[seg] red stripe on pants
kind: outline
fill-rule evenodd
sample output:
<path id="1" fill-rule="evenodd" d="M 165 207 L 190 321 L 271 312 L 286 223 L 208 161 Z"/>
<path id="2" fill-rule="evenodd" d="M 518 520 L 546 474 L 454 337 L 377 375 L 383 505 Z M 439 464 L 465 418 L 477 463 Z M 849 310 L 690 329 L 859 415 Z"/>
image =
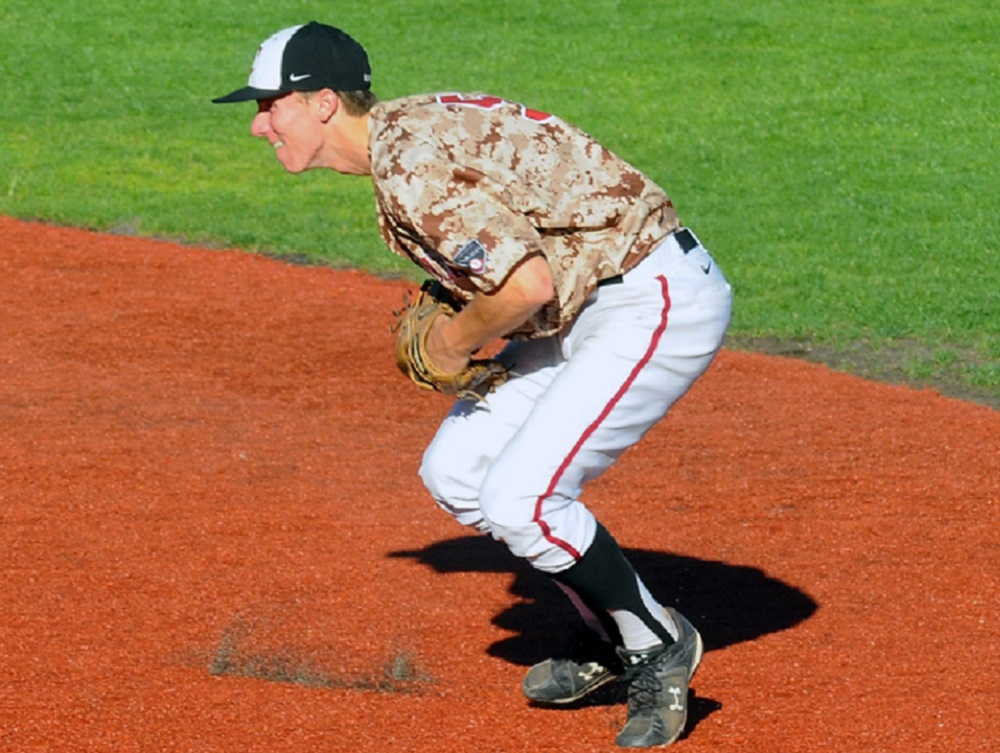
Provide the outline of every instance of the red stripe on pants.
<path id="1" fill-rule="evenodd" d="M 597 429 L 632 385 L 640 372 L 649 361 L 654 353 L 667 326 L 669 310 L 671 304 L 668 283 L 665 277 L 661 275 L 657 278 L 661 284 L 664 305 L 661 314 L 661 319 L 653 334 L 648 347 L 642 358 L 635 364 L 628 377 L 597 417 L 586 429 L 559 466 L 544 494 L 540 496 L 536 502 L 533 520 L 541 529 L 546 540 L 565 551 L 578 561 L 582 555 L 575 547 L 552 534 L 550 526 L 542 517 L 543 503 L 552 496 L 563 474 L 570 465 L 584 444 Z"/>

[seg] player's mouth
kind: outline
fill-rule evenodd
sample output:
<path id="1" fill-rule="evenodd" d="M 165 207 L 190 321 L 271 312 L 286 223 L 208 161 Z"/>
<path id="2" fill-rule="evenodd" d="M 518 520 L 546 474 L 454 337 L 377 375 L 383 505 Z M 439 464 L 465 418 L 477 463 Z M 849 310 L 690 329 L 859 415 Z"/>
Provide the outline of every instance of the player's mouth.
<path id="1" fill-rule="evenodd" d="M 284 146 L 284 142 L 280 140 L 275 142 L 272 145 L 275 150 L 276 150 Z"/>

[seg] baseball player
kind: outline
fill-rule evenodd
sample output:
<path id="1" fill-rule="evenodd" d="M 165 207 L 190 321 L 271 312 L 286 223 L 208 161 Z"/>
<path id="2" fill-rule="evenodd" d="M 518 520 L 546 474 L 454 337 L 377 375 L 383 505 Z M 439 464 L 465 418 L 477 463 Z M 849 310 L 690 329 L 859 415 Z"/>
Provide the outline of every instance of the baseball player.
<path id="1" fill-rule="evenodd" d="M 716 263 L 691 230 L 682 226 L 667 194 L 656 183 L 578 129 L 553 115 L 486 93 L 441 92 L 381 102 L 372 92 L 368 55 L 354 39 L 334 27 L 314 22 L 279 30 L 259 47 L 248 84 L 214 102 L 257 102 L 250 132 L 269 143 L 280 163 L 292 174 L 319 167 L 372 178 L 380 232 L 389 249 L 419 265 L 452 302 L 442 315 L 416 317 L 417 335 L 409 328 L 400 366 L 423 385 L 459 396 L 426 451 L 419 474 L 434 500 L 460 522 L 494 537 L 557 584 L 580 612 L 578 631 L 564 651 L 530 668 L 522 684 L 525 697 L 538 704 L 568 704 L 618 676 L 628 683 L 628 716 L 616 742 L 624 748 L 672 744 L 685 729 L 689 683 L 704 651 L 699 633 L 678 611 L 655 600 L 608 531 L 580 499 L 585 482 L 600 475 L 664 415 L 706 369 L 721 346 L 731 311 L 731 289 Z M 473 354 L 500 337 L 507 343 L 496 359 L 476 359 Z"/>

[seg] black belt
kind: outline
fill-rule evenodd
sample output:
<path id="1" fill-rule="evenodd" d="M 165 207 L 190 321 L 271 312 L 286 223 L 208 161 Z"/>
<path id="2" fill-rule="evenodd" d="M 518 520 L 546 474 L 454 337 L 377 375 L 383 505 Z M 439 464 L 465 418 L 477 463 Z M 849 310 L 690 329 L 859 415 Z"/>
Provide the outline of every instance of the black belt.
<path id="1" fill-rule="evenodd" d="M 623 275 L 619 274 L 611 277 L 605 278 L 597 282 L 597 287 L 602 287 L 610 285 L 619 284 L 623 282 Z"/>
<path id="2" fill-rule="evenodd" d="M 699 245 L 699 242 L 692 232 L 686 228 L 682 228 L 673 232 L 669 237 L 673 237 L 685 255 Z M 619 274 L 614 276 L 602 279 L 597 284 L 598 287 L 603 287 L 609 285 L 619 284 L 623 282 L 623 275 Z"/>

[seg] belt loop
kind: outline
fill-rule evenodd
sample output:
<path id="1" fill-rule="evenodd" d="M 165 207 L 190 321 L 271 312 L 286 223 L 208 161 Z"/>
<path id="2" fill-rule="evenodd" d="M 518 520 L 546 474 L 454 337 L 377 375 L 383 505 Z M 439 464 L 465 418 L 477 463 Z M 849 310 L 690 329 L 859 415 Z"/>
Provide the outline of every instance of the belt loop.
<path id="1" fill-rule="evenodd" d="M 673 236 L 685 255 L 700 245 L 699 241 L 693 233 L 687 228 L 681 228 L 673 232 Z"/>

